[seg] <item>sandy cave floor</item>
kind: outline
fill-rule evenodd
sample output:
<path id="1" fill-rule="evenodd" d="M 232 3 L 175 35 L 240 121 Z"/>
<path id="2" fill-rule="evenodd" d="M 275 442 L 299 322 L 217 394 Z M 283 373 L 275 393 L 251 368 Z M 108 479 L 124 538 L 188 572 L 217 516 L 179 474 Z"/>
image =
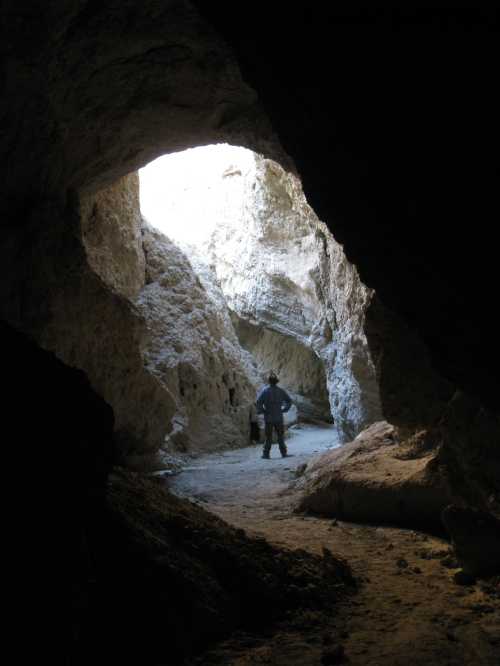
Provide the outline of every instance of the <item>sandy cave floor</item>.
<path id="1" fill-rule="evenodd" d="M 333 619 L 309 614 L 300 621 L 281 625 L 264 637 L 238 635 L 218 645 L 194 663 L 201 664 L 250 664 L 305 665 L 336 663 L 401 665 L 405 664 L 500 665 L 500 592 L 498 582 L 482 581 L 470 586 L 457 585 L 453 580 L 457 565 L 445 540 L 411 530 L 363 525 L 292 513 L 299 492 L 294 488 L 297 468 L 315 455 L 338 445 L 332 428 L 305 425 L 291 431 L 287 443 L 291 456 L 282 460 L 276 444 L 272 447 L 271 460 L 260 459 L 261 447 L 257 446 L 221 453 L 205 455 L 197 459 L 168 481 L 169 488 L 176 494 L 192 499 L 233 525 L 245 529 L 249 535 L 262 536 L 279 546 L 321 553 L 324 546 L 348 561 L 360 584 L 359 591 L 340 603 Z"/>

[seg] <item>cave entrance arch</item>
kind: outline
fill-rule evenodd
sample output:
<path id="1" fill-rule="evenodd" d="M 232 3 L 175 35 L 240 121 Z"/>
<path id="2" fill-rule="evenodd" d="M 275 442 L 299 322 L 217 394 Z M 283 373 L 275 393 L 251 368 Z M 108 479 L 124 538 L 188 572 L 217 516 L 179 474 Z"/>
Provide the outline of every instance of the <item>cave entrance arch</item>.
<path id="1" fill-rule="evenodd" d="M 214 307 L 227 312 L 226 323 L 233 330 L 244 352 L 242 359 L 247 382 L 231 380 L 231 372 L 224 374 L 216 387 L 227 388 L 226 407 L 234 409 L 262 384 L 271 368 L 279 373 L 284 387 L 292 394 L 297 409 L 292 418 L 307 421 L 334 422 L 343 438 L 352 436 L 363 419 L 362 387 L 356 376 L 351 353 L 358 340 L 346 326 L 343 296 L 357 282 L 359 312 L 350 315 L 360 318 L 365 304 L 363 288 L 354 268 L 347 263 L 340 247 L 307 204 L 299 179 L 274 162 L 247 149 L 219 143 L 162 156 L 139 171 L 141 211 L 148 224 L 164 233 L 189 262 Z M 199 377 L 186 379 L 179 373 L 179 390 L 183 401 L 199 401 Z M 367 364 L 358 352 L 359 367 Z M 350 340 L 343 339 L 347 330 Z"/>

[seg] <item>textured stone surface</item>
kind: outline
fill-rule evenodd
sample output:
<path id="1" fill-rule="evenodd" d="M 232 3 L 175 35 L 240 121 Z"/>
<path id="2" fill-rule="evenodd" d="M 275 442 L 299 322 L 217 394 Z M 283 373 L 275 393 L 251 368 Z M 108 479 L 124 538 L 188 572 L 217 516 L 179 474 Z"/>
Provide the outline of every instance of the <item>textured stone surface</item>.
<path id="1" fill-rule="evenodd" d="M 130 300 L 114 290 L 115 283 L 109 285 L 89 266 L 88 251 L 81 240 L 81 211 L 77 201 L 72 201 L 64 210 L 55 204 L 39 207 L 24 235 L 14 234 L 5 237 L 0 249 L 3 274 L 9 278 L 1 282 L 1 316 L 31 336 L 44 348 L 52 351 L 68 365 L 84 370 L 92 386 L 113 407 L 118 449 L 121 453 L 155 451 L 162 444 L 174 411 L 174 403 L 156 378 L 145 370 L 141 351 L 145 338 L 145 323 L 139 312 Z M 29 237 L 30 252 L 26 252 L 26 242 Z"/>
<path id="2" fill-rule="evenodd" d="M 300 482 L 305 490 L 298 508 L 354 521 L 391 523 L 432 528 L 440 527 L 441 512 L 453 499 L 447 469 L 437 464 L 435 451 L 421 451 L 419 455 L 408 454 L 407 447 L 400 445 L 396 429 L 386 422 L 377 422 L 366 429 L 352 442 L 316 458 L 308 465 Z"/>
<path id="3" fill-rule="evenodd" d="M 163 152 L 230 138 L 236 143 L 247 142 L 261 151 L 280 152 L 267 120 L 261 111 L 256 94 L 242 79 L 234 58 L 226 45 L 206 22 L 200 18 L 187 1 L 125 0 L 118 5 L 109 0 L 98 5 L 77 1 L 69 3 L 55 1 L 46 6 L 29 3 L 7 3 L 5 10 L 8 29 L 2 34 L 2 50 L 7 55 L 3 83 L 4 114 L 9 116 L 10 123 L 3 147 L 5 156 L 14 155 L 5 171 L 4 183 L 11 196 L 1 203 L 25 209 L 27 200 L 48 192 L 62 192 L 68 187 L 108 185 Z"/>
<path id="4" fill-rule="evenodd" d="M 91 599 L 91 608 L 87 618 L 87 632 L 82 632 L 81 642 L 89 651 L 86 662 L 94 661 L 96 652 L 110 662 L 153 664 L 180 663 L 197 651 L 236 629 L 250 632 L 260 626 L 271 627 L 289 613 L 309 609 L 328 609 L 350 589 L 354 583 L 349 567 L 328 550 L 323 548 L 323 556 L 300 550 L 281 549 L 271 545 L 264 539 L 249 536 L 193 503 L 175 496 L 155 481 L 120 470 L 113 477 L 109 494 L 108 511 L 101 538 L 99 579 L 95 583 L 107 602 L 97 595 Z M 103 637 L 91 630 L 98 622 L 109 629 Z"/>
<path id="5" fill-rule="evenodd" d="M 233 320 L 239 341 L 243 348 L 249 350 L 256 362 L 256 367 L 261 383 L 267 381 L 266 377 L 271 369 L 277 373 L 280 379 L 280 385 L 285 388 L 290 395 L 298 411 L 298 416 L 301 421 L 320 421 L 331 422 L 332 418 L 331 413 L 324 365 L 321 359 L 309 348 L 299 343 L 292 336 L 284 336 L 271 330 L 250 324 L 247 320 L 242 319 L 233 313 Z"/>
<path id="6" fill-rule="evenodd" d="M 174 199 L 165 217 L 178 217 L 185 225 L 203 218 L 196 237 L 187 240 L 180 235 L 178 241 L 189 256 L 203 257 L 203 261 L 214 271 L 228 305 L 236 314 L 248 333 L 252 325 L 261 336 L 243 335 L 252 351 L 256 351 L 263 367 L 266 363 L 278 364 L 281 373 L 288 381 L 284 386 L 300 396 L 300 400 L 311 401 L 314 391 L 320 414 L 326 397 L 324 387 L 319 388 L 320 374 L 315 356 L 324 364 L 331 412 L 337 429 L 347 440 L 382 415 L 376 373 L 364 330 L 365 312 L 373 295 L 360 281 L 356 269 L 347 260 L 341 248 L 307 203 L 299 180 L 276 163 L 248 151 L 235 151 L 226 158 L 227 163 L 217 163 L 205 184 L 194 179 L 186 182 L 181 201 Z M 300 390 L 304 361 L 312 359 L 304 376 L 307 390 Z M 278 336 L 284 338 L 281 349 L 277 349 Z"/>
<path id="7" fill-rule="evenodd" d="M 81 205 L 81 229 L 82 237 L 91 269 L 105 281 L 112 290 L 132 300 L 137 297 L 145 282 L 145 263 L 141 231 L 142 220 L 138 206 L 139 188 L 138 176 L 134 173 L 119 180 L 111 186 L 101 190 L 92 196 L 83 197 Z"/>
<path id="8" fill-rule="evenodd" d="M 249 407 L 255 396 L 255 387 L 249 379 L 251 359 L 241 348 L 235 333 L 224 298 L 214 281 L 211 272 L 202 264 L 194 269 L 185 254 L 162 234 L 146 225 L 143 229 L 143 241 L 146 258 L 146 284 L 138 300 L 138 305 L 147 323 L 149 340 L 143 349 L 147 370 L 153 374 L 174 398 L 176 407 L 167 444 L 178 450 L 209 450 L 246 445 L 249 438 Z"/>

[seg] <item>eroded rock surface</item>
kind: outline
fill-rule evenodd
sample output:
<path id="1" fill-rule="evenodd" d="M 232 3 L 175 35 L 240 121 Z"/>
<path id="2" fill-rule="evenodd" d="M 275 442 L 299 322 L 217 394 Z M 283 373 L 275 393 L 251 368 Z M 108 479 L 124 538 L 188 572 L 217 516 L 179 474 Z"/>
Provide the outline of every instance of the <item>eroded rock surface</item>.
<path id="1" fill-rule="evenodd" d="M 249 435 L 249 405 L 255 398 L 255 386 L 251 382 L 251 358 L 241 347 L 235 334 L 224 297 L 202 264 L 195 270 L 183 252 L 164 235 L 147 225 L 143 229 L 143 241 L 146 258 L 146 284 L 137 302 L 148 326 L 148 342 L 143 349 L 147 370 L 153 374 L 174 398 L 176 409 L 166 447 L 172 446 L 178 450 L 210 450 L 246 445 Z"/>
<path id="2" fill-rule="evenodd" d="M 145 283 L 145 260 L 141 235 L 142 220 L 138 206 L 139 190 L 139 180 L 136 173 L 132 173 L 93 195 L 82 198 L 81 207 L 81 232 L 89 265 L 109 286 L 112 290 L 130 299 L 136 298 Z"/>
<path id="3" fill-rule="evenodd" d="M 354 441 L 315 459 L 308 465 L 300 482 L 304 493 L 298 509 L 313 511 L 351 521 L 391 523 L 435 528 L 440 526 L 440 515 L 445 506 L 451 502 L 453 497 L 446 469 L 436 463 L 436 452 L 421 450 L 419 455 L 415 450 L 419 440 L 409 443 L 400 443 L 396 429 L 386 422 L 378 422 L 369 427 L 357 436 Z"/>
<path id="4" fill-rule="evenodd" d="M 233 321 L 239 341 L 243 348 L 250 351 L 252 356 L 256 363 L 256 368 L 260 378 L 265 378 L 271 369 L 278 373 L 281 386 L 285 387 L 292 398 L 300 421 L 315 421 L 332 422 L 324 363 L 312 349 L 298 342 L 294 337 L 281 335 L 270 329 L 251 324 L 233 313 Z"/>
<path id="5" fill-rule="evenodd" d="M 203 184 L 187 177 L 184 190 L 174 199 L 164 217 L 175 217 L 187 224 L 203 220 L 195 237 L 187 240 L 180 235 L 175 238 L 189 256 L 204 262 L 214 273 L 229 307 L 236 314 L 242 341 L 256 356 L 261 370 L 271 364 L 288 380 L 282 384 L 297 396 L 299 405 L 303 403 L 307 412 L 324 418 L 327 398 L 336 427 L 346 440 L 382 415 L 375 365 L 372 361 L 364 328 L 366 310 L 374 293 L 361 283 L 355 267 L 348 262 L 341 248 L 307 203 L 299 179 L 274 162 L 250 152 L 233 149 L 225 164 L 217 163 Z M 320 386 L 322 365 L 325 369 L 326 389 Z"/>
<path id="6" fill-rule="evenodd" d="M 22 235 L 15 233 L 5 236 L 1 247 L 2 269 L 9 278 L 1 283 L 0 314 L 12 324 L 35 339 L 44 348 L 53 352 L 64 362 L 85 372 L 93 388 L 113 408 L 118 456 L 134 452 L 154 452 L 162 445 L 175 405 L 157 379 L 145 369 L 141 351 L 145 340 L 145 322 L 131 300 L 116 289 L 114 279 L 108 284 L 92 267 L 89 258 L 89 246 L 84 244 L 81 233 L 82 217 L 85 211 L 99 211 L 99 204 L 84 206 L 83 213 L 78 201 L 71 199 L 66 207 L 49 202 L 37 209 L 30 224 Z M 130 268 L 135 271 L 137 254 Z M 28 241 L 31 251 L 25 251 Z"/>

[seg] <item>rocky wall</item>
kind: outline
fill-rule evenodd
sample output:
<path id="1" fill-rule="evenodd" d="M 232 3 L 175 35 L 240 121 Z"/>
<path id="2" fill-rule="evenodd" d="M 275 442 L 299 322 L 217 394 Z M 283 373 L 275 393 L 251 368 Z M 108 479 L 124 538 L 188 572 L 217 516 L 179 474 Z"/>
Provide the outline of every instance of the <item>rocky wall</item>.
<path id="1" fill-rule="evenodd" d="M 300 421 L 311 421 L 328 422 L 332 420 L 324 365 L 322 361 L 310 348 L 299 343 L 292 337 L 286 337 L 272 330 L 255 326 L 240 318 L 233 313 L 233 320 L 238 339 L 243 348 L 249 350 L 257 365 L 257 369 L 262 383 L 266 382 L 270 370 L 274 370 L 280 378 L 280 385 L 286 388 L 292 399 L 297 411 L 297 415 Z"/>
<path id="2" fill-rule="evenodd" d="M 348 262 L 341 248 L 307 203 L 299 179 L 276 163 L 254 153 L 235 149 L 218 175 L 210 174 L 210 183 L 186 182 L 183 202 L 174 199 L 170 214 L 195 221 L 202 215 L 204 223 L 194 239 L 180 241 L 188 256 L 199 256 L 215 274 L 229 307 L 240 321 L 238 327 L 250 350 L 269 368 L 279 365 L 284 387 L 294 393 L 305 407 L 313 398 L 321 416 L 325 417 L 325 400 L 329 399 L 331 414 L 341 437 L 349 439 L 368 424 L 381 417 L 382 411 L 376 372 L 364 330 L 365 314 L 374 293 L 360 282 L 356 268 Z M 321 365 L 326 386 L 320 386 Z M 252 327 L 261 334 L 256 337 L 249 334 Z"/>
<path id="3" fill-rule="evenodd" d="M 14 233 L 4 236 L 0 251 L 2 259 L 1 316 L 19 329 L 31 336 L 42 348 L 55 352 L 56 356 L 70 366 L 84 370 L 93 388 L 113 408 L 118 457 L 137 452 L 154 452 L 162 445 L 176 404 L 155 377 L 145 370 L 141 350 L 144 344 L 146 331 L 144 320 L 131 301 L 108 285 L 91 267 L 87 248 L 82 241 L 82 227 L 89 229 L 83 216 L 87 210 L 100 217 L 99 196 L 93 203 L 87 201 L 80 209 L 80 202 L 72 197 L 64 207 L 59 201 L 48 201 L 37 207 L 22 234 Z"/>
<path id="4" fill-rule="evenodd" d="M 225 300 L 212 275 L 203 264 L 193 267 L 186 255 L 171 241 L 159 231 L 146 225 L 143 228 L 143 243 L 146 259 L 146 284 L 136 302 L 147 324 L 148 342 L 143 351 L 147 370 L 156 377 L 175 399 L 176 411 L 165 447 L 170 450 L 197 451 L 243 446 L 249 442 L 249 407 L 255 396 L 255 384 L 251 383 L 252 372 L 250 355 L 242 350 L 234 331 Z"/>
<path id="5" fill-rule="evenodd" d="M 132 173 L 93 195 L 82 197 L 81 204 L 81 233 L 89 266 L 115 292 L 131 300 L 135 299 L 145 284 L 145 260 L 141 235 L 142 220 L 138 204 L 139 196 L 139 180 L 136 173 Z"/>

